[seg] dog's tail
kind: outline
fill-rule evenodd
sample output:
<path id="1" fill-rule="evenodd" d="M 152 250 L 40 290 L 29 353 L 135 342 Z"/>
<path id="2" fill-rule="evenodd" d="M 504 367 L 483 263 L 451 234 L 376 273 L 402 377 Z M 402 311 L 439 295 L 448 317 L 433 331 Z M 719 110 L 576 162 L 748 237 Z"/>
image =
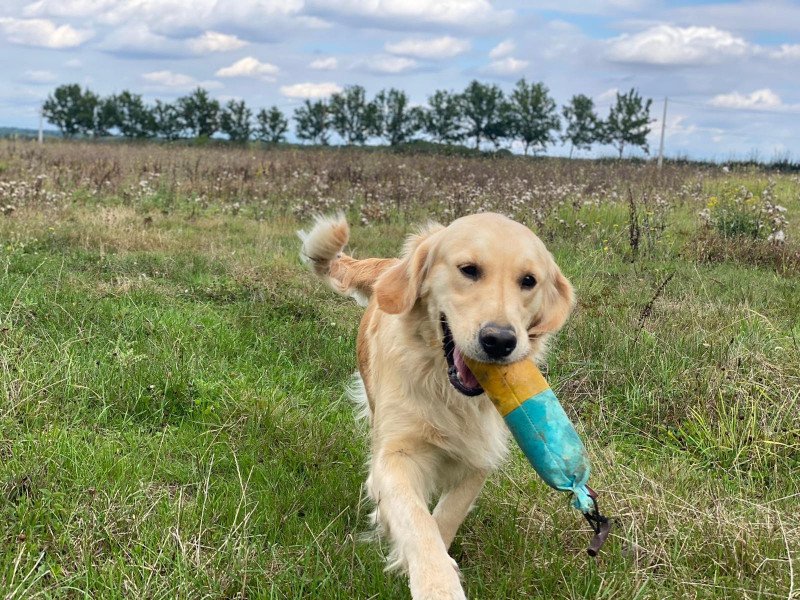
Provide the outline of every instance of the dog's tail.
<path id="1" fill-rule="evenodd" d="M 336 292 L 353 297 L 359 305 L 366 306 L 372 294 L 374 283 L 385 270 L 398 263 L 399 259 L 387 259 L 373 258 L 361 260 L 354 259 L 342 252 L 349 239 L 349 227 L 343 215 L 339 214 L 335 216 L 323 216 L 317 217 L 313 226 L 309 231 L 297 231 L 302 243 L 300 255 L 303 262 L 307 263 L 316 274 L 327 282 Z"/>
<path id="2" fill-rule="evenodd" d="M 298 231 L 297 233 L 302 242 L 301 259 L 308 264 L 319 277 L 327 277 L 330 271 L 331 263 L 335 261 L 348 242 L 349 238 L 349 227 L 342 213 L 332 216 L 321 216 L 317 217 L 310 231 Z"/>

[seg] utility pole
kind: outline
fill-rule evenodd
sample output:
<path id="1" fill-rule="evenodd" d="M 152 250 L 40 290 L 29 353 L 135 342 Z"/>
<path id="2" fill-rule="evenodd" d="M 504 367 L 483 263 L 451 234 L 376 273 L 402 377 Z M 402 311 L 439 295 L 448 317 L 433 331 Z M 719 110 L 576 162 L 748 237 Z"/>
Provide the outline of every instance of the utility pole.
<path id="1" fill-rule="evenodd" d="M 663 162 L 664 147 L 665 135 L 665 129 L 667 113 L 667 102 L 668 100 L 666 96 L 664 99 L 664 105 L 662 121 L 661 128 L 661 132 L 659 150 L 657 165 L 659 170 L 662 168 Z"/>
<path id="2" fill-rule="evenodd" d="M 43 144 L 43 110 L 44 109 L 40 108 L 39 115 L 40 116 L 39 123 L 38 140 L 38 144 L 41 145 Z"/>

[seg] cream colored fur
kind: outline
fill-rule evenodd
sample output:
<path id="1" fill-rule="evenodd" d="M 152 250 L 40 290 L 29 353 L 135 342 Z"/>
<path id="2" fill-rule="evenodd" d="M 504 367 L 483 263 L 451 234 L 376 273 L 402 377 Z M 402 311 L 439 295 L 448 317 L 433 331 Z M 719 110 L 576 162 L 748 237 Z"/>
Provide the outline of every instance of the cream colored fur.
<path id="1" fill-rule="evenodd" d="M 480 491 L 488 473 L 499 466 L 506 455 L 508 433 L 502 418 L 485 395 L 468 397 L 455 390 L 448 380 L 440 318 L 444 313 L 460 352 L 477 360 L 488 360 L 478 341 L 478 330 L 489 321 L 514 328 L 519 342 L 508 361 L 541 359 L 549 335 L 561 328 L 573 305 L 573 290 L 540 240 L 528 228 L 497 214 L 481 214 L 458 219 L 449 226 L 430 225 L 408 239 L 401 259 L 355 259 L 342 253 L 350 234 L 343 218 L 319 218 L 309 234 L 302 233 L 302 252 L 317 273 L 339 293 L 360 296 L 368 302 L 358 334 L 357 352 L 361 385 L 355 384 L 356 397 L 366 401 L 361 413 L 370 419 L 371 455 L 366 489 L 375 506 L 375 521 L 392 546 L 388 565 L 407 571 L 413 599 L 450 599 L 465 598 L 457 566 L 447 550 Z M 477 265 L 482 275 L 475 281 L 465 277 L 459 268 L 465 264 Z M 519 284 L 525 274 L 536 276 L 536 286 L 529 290 Z"/>

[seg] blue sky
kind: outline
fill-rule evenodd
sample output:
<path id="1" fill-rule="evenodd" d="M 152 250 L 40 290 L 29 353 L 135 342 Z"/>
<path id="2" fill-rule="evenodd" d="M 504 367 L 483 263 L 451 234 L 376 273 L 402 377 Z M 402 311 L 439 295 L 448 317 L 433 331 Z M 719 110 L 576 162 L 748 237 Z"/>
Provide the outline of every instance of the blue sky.
<path id="1" fill-rule="evenodd" d="M 349 84 L 363 84 L 370 94 L 387 87 L 400 87 L 421 105 L 434 89 L 460 90 L 473 78 L 494 82 L 508 91 L 519 77 L 545 82 L 560 105 L 576 93 L 591 94 L 603 116 L 616 93 L 634 87 L 654 100 L 652 116 L 660 120 L 664 95 L 670 97 L 667 125 L 667 155 L 717 159 L 785 156 L 800 160 L 800 3 L 783 0 L 724 2 L 633 0 L 546 0 L 537 2 L 470 0 L 3 0 L 0 10 L 0 51 L 4 65 L 0 89 L 0 125 L 36 127 L 41 100 L 59 83 L 79 82 L 104 95 L 128 89 L 152 98 L 173 99 L 202 84 L 220 99 L 241 98 L 254 108 L 276 105 L 289 114 L 305 97 L 323 97 Z M 660 121 L 655 123 L 650 148 L 655 151 Z M 611 148 L 596 148 L 593 155 L 612 154 Z M 563 153 L 567 149 L 556 146 L 549 153 Z"/>

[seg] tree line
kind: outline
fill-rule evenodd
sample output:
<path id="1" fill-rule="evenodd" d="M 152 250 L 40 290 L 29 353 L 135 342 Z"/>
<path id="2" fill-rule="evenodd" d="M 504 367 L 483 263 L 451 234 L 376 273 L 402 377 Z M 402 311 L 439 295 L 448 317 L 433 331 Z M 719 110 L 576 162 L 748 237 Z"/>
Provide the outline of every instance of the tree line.
<path id="1" fill-rule="evenodd" d="M 520 142 L 525 152 L 540 153 L 559 141 L 570 144 L 570 157 L 574 149 L 589 149 L 595 144 L 613 144 L 621 157 L 626 146 L 648 150 L 651 99 L 645 99 L 633 88 L 625 93 L 618 93 L 605 118 L 600 117 L 591 98 L 582 94 L 575 95 L 559 110 L 544 83 L 521 79 L 507 96 L 497 85 L 473 81 L 461 92 L 438 90 L 429 97 L 426 106 L 413 106 L 406 92 L 394 88 L 379 91 L 370 101 L 363 86 L 352 85 L 326 99 L 306 100 L 293 112 L 296 137 L 303 141 L 326 145 L 334 132 L 347 144 L 364 144 L 373 139 L 381 139 L 394 146 L 425 136 L 435 142 L 446 144 L 472 142 L 477 149 L 487 142 L 499 149 L 503 143 Z M 43 116 L 68 138 L 78 135 L 94 137 L 117 135 L 132 139 L 159 138 L 170 140 L 185 138 L 209 138 L 220 133 L 233 142 L 261 141 L 271 143 L 285 143 L 290 121 L 277 106 L 255 112 L 241 100 L 231 100 L 223 105 L 201 87 L 171 103 L 156 100 L 154 104 L 147 104 L 141 95 L 126 91 L 105 98 L 75 83 L 56 87 L 43 104 Z"/>

